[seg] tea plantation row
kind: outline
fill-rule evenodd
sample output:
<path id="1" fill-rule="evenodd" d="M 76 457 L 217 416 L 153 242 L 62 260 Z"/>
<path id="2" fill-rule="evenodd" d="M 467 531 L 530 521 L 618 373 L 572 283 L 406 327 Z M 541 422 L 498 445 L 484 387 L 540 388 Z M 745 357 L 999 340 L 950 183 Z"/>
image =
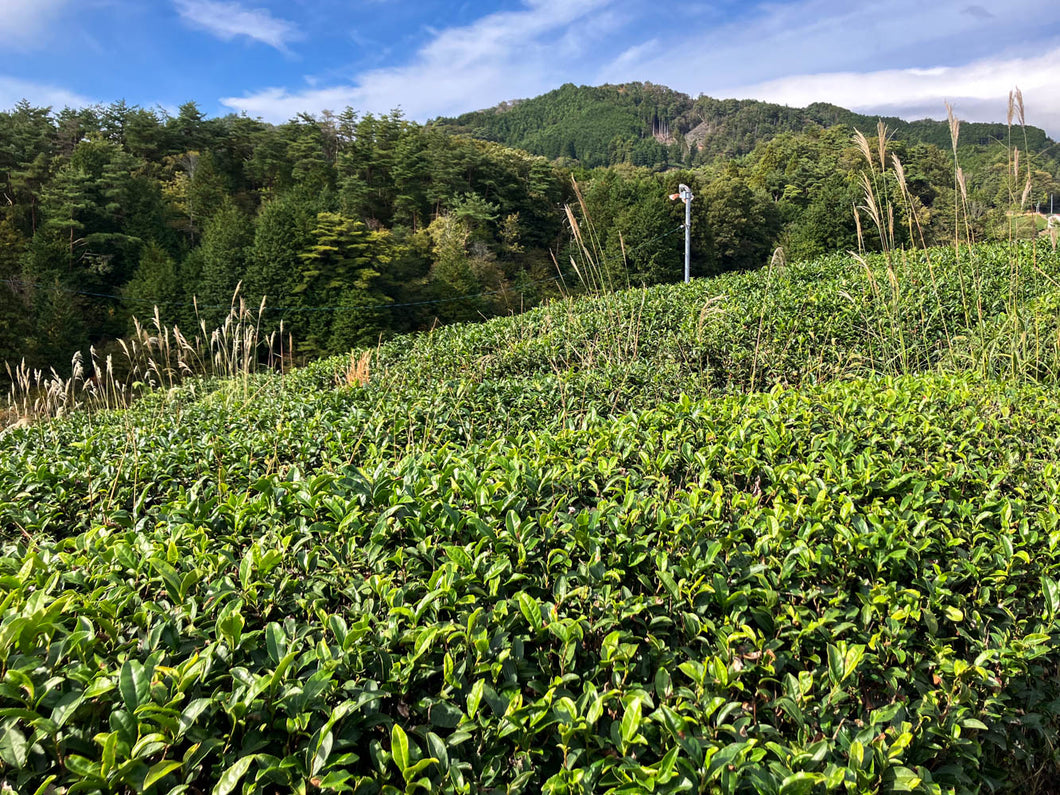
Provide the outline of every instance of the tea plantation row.
<path id="1" fill-rule="evenodd" d="M 884 262 L 871 274 L 848 258 L 543 307 L 524 316 L 396 340 L 375 351 L 367 385 L 335 387 L 346 360 L 324 362 L 285 376 L 189 384 L 150 396 L 126 412 L 73 415 L 0 435 L 0 780 L 18 792 L 604 792 L 1047 791 L 1058 770 L 1060 557 L 1060 398 L 1052 385 L 1056 255 L 983 247 L 974 270 L 945 252 L 908 256 L 891 296 Z M 1031 379 L 990 381 L 1018 364 Z"/>
<path id="2" fill-rule="evenodd" d="M 197 382 L 149 396 L 131 412 L 84 415 L 0 437 L 0 525 L 62 535 L 81 531 L 113 509 L 126 510 L 139 522 L 149 508 L 196 484 L 199 493 L 244 489 L 258 477 L 295 466 L 305 471 L 403 456 L 447 443 L 485 443 L 510 434 L 581 426 L 588 417 L 620 415 L 688 395 L 692 398 L 871 374 L 901 374 L 940 370 L 1021 376 L 1056 384 L 1060 369 L 1060 257 L 1047 246 L 1012 248 L 995 244 L 956 254 L 948 249 L 902 254 L 889 269 L 881 259 L 870 260 L 871 272 L 847 255 L 791 264 L 768 273 L 740 273 L 692 283 L 555 303 L 518 316 L 395 339 L 372 353 L 370 381 L 360 390 L 334 389 L 349 359 L 329 359 L 278 379 L 261 376 L 222 384 Z"/>
<path id="3" fill-rule="evenodd" d="M 451 789 L 455 791 L 642 791 L 964 790 L 1013 782 L 1014 773 L 1054 769 L 1059 696 L 1056 610 L 1060 607 L 1058 400 L 1038 390 L 1011 391 L 948 378 L 922 377 L 672 404 L 555 433 L 516 433 L 488 444 L 435 450 L 349 469 L 261 477 L 248 488 L 203 498 L 194 483 L 135 523 L 121 510 L 76 536 L 54 540 L 28 526 L 4 544 L 1 661 L 4 776 L 21 792 L 53 782 L 73 791 L 231 791 L 241 785 L 300 790 Z"/>

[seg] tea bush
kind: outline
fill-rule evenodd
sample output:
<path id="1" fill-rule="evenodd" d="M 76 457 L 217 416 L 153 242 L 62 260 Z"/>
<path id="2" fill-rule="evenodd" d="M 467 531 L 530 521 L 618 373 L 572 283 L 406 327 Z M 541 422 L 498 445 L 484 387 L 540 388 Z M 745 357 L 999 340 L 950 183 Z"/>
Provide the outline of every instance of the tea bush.
<path id="1" fill-rule="evenodd" d="M 337 386 L 347 358 L 324 361 L 289 375 L 186 383 L 119 412 L 79 413 L 0 435 L 0 779 L 19 792 L 603 792 L 1048 791 L 1058 769 L 1060 557 L 1060 405 L 1047 355 L 1006 335 L 1006 318 L 1042 311 L 1054 305 L 1055 260 L 1042 252 L 1015 284 L 1006 250 L 985 248 L 963 287 L 945 253 L 904 263 L 898 291 L 886 297 L 887 265 L 832 258 L 775 272 L 558 303 L 515 318 L 395 340 L 375 351 L 367 384 Z M 1039 367 L 1013 379 L 998 362 L 1019 349 Z"/>

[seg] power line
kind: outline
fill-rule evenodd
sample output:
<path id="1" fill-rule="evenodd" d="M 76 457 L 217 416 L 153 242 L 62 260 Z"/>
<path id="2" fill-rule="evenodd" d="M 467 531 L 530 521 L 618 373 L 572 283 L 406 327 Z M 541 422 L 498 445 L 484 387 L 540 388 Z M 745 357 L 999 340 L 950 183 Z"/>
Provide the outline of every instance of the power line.
<path id="1" fill-rule="evenodd" d="M 392 303 L 365 306 L 357 305 L 286 306 L 265 306 L 263 311 L 282 312 L 332 312 L 356 310 L 375 310 L 405 308 L 444 304 L 500 295 L 513 292 L 523 294 L 529 287 L 556 282 L 564 283 L 561 276 L 554 276 L 543 279 L 525 282 L 519 287 L 503 290 L 494 290 L 452 297 L 412 302 Z M 199 309 L 229 309 L 233 304 L 203 304 L 193 301 L 160 301 L 98 292 L 74 290 L 57 284 L 50 285 L 22 280 L 3 279 L 0 283 L 18 287 L 29 287 L 72 295 L 106 299 L 127 303 L 139 303 L 160 307 L 195 307 Z M 655 242 L 682 230 L 684 226 L 678 226 L 625 251 L 626 255 L 638 251 Z M 619 257 L 601 257 L 601 263 L 618 262 Z"/>
<path id="2" fill-rule="evenodd" d="M 440 299 L 434 299 L 415 302 L 391 303 L 367 306 L 357 305 L 305 306 L 265 306 L 265 311 L 311 312 L 320 311 L 367 310 L 412 307 L 448 303 L 513 292 L 522 293 L 527 287 L 558 281 L 560 277 L 550 277 L 546 279 L 524 282 L 521 286 L 505 290 L 495 290 Z M 161 307 L 166 306 L 194 306 L 201 309 L 227 309 L 231 307 L 231 302 L 226 304 L 204 304 L 193 301 L 189 302 L 168 302 L 103 293 L 75 290 L 56 285 L 47 285 L 40 283 L 17 280 L 0 280 L 0 283 L 24 287 L 30 287 L 81 296 L 111 299 L 126 303 L 137 302 Z"/>

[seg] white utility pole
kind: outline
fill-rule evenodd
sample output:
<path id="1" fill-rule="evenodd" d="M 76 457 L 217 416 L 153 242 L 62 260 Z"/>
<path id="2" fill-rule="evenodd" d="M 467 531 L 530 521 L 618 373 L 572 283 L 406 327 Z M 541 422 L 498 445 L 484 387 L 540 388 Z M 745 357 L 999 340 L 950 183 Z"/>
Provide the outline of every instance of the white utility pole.
<path id="1" fill-rule="evenodd" d="M 679 185 L 679 193 L 671 194 L 670 199 L 675 200 L 680 199 L 685 204 L 685 221 L 684 225 L 685 239 L 684 282 L 686 283 L 690 282 L 690 236 L 691 214 L 691 203 L 694 197 L 689 187 L 683 183 Z"/>

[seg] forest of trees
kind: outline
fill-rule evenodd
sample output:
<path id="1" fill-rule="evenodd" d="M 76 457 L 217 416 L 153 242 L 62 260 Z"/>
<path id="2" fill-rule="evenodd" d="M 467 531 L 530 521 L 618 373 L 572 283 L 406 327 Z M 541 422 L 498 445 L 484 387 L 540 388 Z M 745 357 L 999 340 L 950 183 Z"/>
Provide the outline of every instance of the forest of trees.
<path id="1" fill-rule="evenodd" d="M 558 293 L 569 263 L 571 242 L 562 206 L 575 202 L 576 179 L 613 285 L 669 282 L 682 277 L 681 205 L 668 199 L 682 181 L 693 188 L 693 275 L 762 266 L 779 245 L 790 259 L 859 247 L 854 210 L 864 199 L 861 176 L 867 165 L 853 139 L 854 127 L 874 134 L 876 122 L 827 105 L 798 111 L 756 103 L 689 98 L 661 87 L 635 84 L 587 90 L 571 87 L 500 110 L 420 126 L 398 113 L 360 116 L 351 110 L 272 125 L 243 116 L 207 117 L 191 102 L 174 115 L 124 104 L 55 111 L 22 103 L 0 115 L 0 360 L 62 369 L 74 350 L 111 345 L 130 331 L 132 317 L 150 318 L 156 305 L 164 322 L 186 329 L 216 323 L 227 311 L 237 284 L 253 307 L 266 297 L 266 331 L 285 323 L 303 359 L 344 351 L 398 333 L 520 310 Z M 967 179 L 969 216 L 979 239 L 1001 234 L 1014 200 L 1010 165 L 1015 138 L 1034 177 L 1030 204 L 1059 191 L 1051 141 L 1033 127 L 1014 135 L 1005 126 L 965 125 L 959 154 Z M 933 123 L 896 122 L 890 148 L 901 160 L 926 243 L 952 241 L 956 188 L 953 154 Z M 503 136 L 486 121 L 504 120 Z"/>
<path id="2" fill-rule="evenodd" d="M 717 99 L 706 96 L 693 97 L 649 82 L 592 87 L 569 84 L 534 99 L 512 101 L 489 109 L 437 120 L 436 124 L 470 136 L 501 143 L 553 159 L 560 158 L 591 167 L 627 163 L 657 170 L 708 165 L 720 159 L 732 159 L 750 154 L 757 146 L 778 135 L 841 126 L 869 132 L 875 129 L 878 119 L 824 103 L 795 108 L 754 100 Z M 889 130 L 905 141 L 933 144 L 943 150 L 950 149 L 949 124 L 925 119 L 911 122 L 894 117 L 882 117 Z M 1008 142 L 1009 128 L 1001 123 L 964 123 L 960 149 L 974 158 L 977 151 Z M 1041 154 L 1054 145 L 1040 128 L 1028 127 L 1019 131 L 1017 145 L 1031 153 Z"/>
<path id="3" fill-rule="evenodd" d="M 165 322 L 195 328 L 198 314 L 210 325 L 225 315 L 238 283 L 252 306 L 267 296 L 269 326 L 285 321 L 305 358 L 345 350 L 390 334 L 504 311 L 537 301 L 556 271 L 549 253 L 562 243 L 561 209 L 569 183 L 567 175 L 544 159 L 485 142 L 451 136 L 404 120 L 400 115 L 300 117 L 278 127 L 239 116 L 209 119 L 189 102 L 173 117 L 124 104 L 55 113 L 23 103 L 0 116 L 0 199 L 0 359 L 59 366 L 76 349 L 119 337 L 128 331 L 132 313 L 148 318 L 157 304 Z"/>

